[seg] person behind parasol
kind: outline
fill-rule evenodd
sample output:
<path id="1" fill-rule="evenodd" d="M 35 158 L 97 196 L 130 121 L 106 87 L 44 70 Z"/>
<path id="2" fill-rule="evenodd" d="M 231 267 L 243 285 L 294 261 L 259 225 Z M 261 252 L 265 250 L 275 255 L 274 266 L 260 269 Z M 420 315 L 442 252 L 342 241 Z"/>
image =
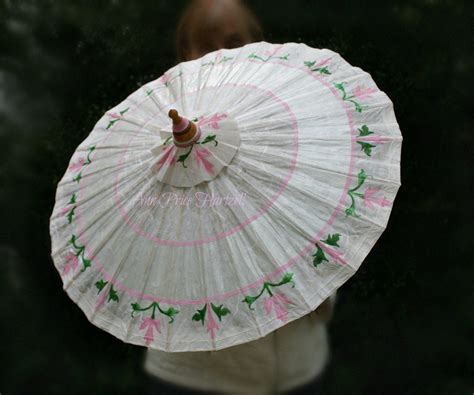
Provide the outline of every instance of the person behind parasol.
<path id="1" fill-rule="evenodd" d="M 184 393 L 196 393 L 200 391 L 234 393 L 250 392 L 254 394 L 280 392 L 311 385 L 312 394 L 319 383 L 329 357 L 329 347 L 327 331 L 327 324 L 332 318 L 336 297 L 335 293 L 319 306 L 315 311 L 276 330 L 264 337 L 254 341 L 216 351 L 167 353 L 163 351 L 148 348 L 145 356 L 144 367 L 151 380 L 150 393 L 162 393 L 164 387 Z M 180 62 L 199 58 L 207 53 L 223 48 L 235 48 L 262 39 L 262 30 L 256 18 L 240 0 L 193 0 L 185 10 L 177 27 L 176 50 Z M 171 114 L 171 118 L 176 118 L 177 114 Z"/>

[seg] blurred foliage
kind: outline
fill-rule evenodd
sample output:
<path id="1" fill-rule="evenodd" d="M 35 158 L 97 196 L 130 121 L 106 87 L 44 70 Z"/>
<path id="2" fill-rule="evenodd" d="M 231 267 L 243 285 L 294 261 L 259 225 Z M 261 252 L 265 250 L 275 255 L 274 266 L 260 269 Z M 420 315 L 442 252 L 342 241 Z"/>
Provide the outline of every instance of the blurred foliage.
<path id="1" fill-rule="evenodd" d="M 387 229 L 357 274 L 341 289 L 331 328 L 332 357 L 324 381 L 324 393 L 472 394 L 474 379 L 472 352 L 473 315 L 472 274 L 472 183 L 472 84 L 473 64 L 472 5 L 469 1 L 414 0 L 383 2 L 375 0 L 357 1 L 253 1 L 248 2 L 261 20 L 267 42 L 304 42 L 313 47 L 327 47 L 340 53 L 348 62 L 370 72 L 379 87 L 391 97 L 404 139 L 402 158 L 402 185 Z M 77 306 L 63 293 L 61 280 L 50 259 L 49 218 L 53 206 L 56 187 L 74 150 L 88 134 L 103 113 L 146 82 L 157 78 L 175 63 L 174 31 L 184 0 L 12 1 L 0 1 L 0 146 L 2 150 L 0 169 L 2 219 L 0 297 L 2 304 L 1 394 L 143 393 L 148 387 L 142 368 L 143 349 L 123 343 L 90 324 Z"/>

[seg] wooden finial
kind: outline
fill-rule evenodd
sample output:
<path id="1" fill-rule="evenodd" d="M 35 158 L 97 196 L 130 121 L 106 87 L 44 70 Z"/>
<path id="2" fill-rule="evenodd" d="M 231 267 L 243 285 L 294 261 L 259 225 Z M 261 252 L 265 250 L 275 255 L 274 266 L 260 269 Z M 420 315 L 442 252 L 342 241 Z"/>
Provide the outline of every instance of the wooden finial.
<path id="1" fill-rule="evenodd" d="M 168 114 L 169 117 L 173 120 L 173 124 L 176 125 L 180 124 L 182 122 L 182 118 L 179 114 L 177 110 L 173 109 L 171 109 Z"/>
<path id="2" fill-rule="evenodd" d="M 173 125 L 172 130 L 173 136 L 173 140 L 176 146 L 181 147 L 187 147 L 192 145 L 200 138 L 201 134 L 200 128 L 193 122 L 188 120 L 188 119 L 179 115 L 177 110 L 172 109 L 168 111 L 168 115 L 172 120 Z"/>

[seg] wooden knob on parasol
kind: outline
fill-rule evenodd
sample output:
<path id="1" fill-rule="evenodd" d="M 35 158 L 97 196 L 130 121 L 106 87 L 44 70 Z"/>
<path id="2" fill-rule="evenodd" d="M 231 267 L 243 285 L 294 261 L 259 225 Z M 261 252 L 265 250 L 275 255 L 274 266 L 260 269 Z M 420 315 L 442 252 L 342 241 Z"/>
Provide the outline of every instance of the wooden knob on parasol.
<path id="1" fill-rule="evenodd" d="M 189 120 L 185 118 L 180 116 L 177 110 L 172 109 L 168 112 L 168 116 L 172 119 L 173 125 L 173 140 L 176 146 L 181 147 L 185 147 L 193 145 L 200 137 L 201 133 L 199 128 L 196 124 Z"/>
<path id="2" fill-rule="evenodd" d="M 177 125 L 182 121 L 182 117 L 179 114 L 177 110 L 173 109 L 171 109 L 168 114 L 168 115 L 173 121 L 173 125 Z"/>

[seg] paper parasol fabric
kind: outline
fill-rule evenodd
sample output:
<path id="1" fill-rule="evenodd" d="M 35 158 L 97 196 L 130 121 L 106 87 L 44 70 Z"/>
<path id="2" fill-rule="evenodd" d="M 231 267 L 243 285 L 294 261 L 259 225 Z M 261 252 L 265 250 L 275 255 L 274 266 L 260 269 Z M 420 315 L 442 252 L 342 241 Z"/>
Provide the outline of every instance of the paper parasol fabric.
<path id="1" fill-rule="evenodd" d="M 337 52 L 294 43 L 278 45 L 261 42 L 230 50 L 220 50 L 193 61 L 178 64 L 156 80 L 141 87 L 102 117 L 76 150 L 58 187 L 50 225 L 53 260 L 69 296 L 81 307 L 90 322 L 126 342 L 171 352 L 215 350 L 255 340 L 317 308 L 325 299 L 353 275 L 385 229 L 400 182 L 400 155 L 402 138 L 389 97 L 380 91 L 368 73 L 347 63 Z"/>

